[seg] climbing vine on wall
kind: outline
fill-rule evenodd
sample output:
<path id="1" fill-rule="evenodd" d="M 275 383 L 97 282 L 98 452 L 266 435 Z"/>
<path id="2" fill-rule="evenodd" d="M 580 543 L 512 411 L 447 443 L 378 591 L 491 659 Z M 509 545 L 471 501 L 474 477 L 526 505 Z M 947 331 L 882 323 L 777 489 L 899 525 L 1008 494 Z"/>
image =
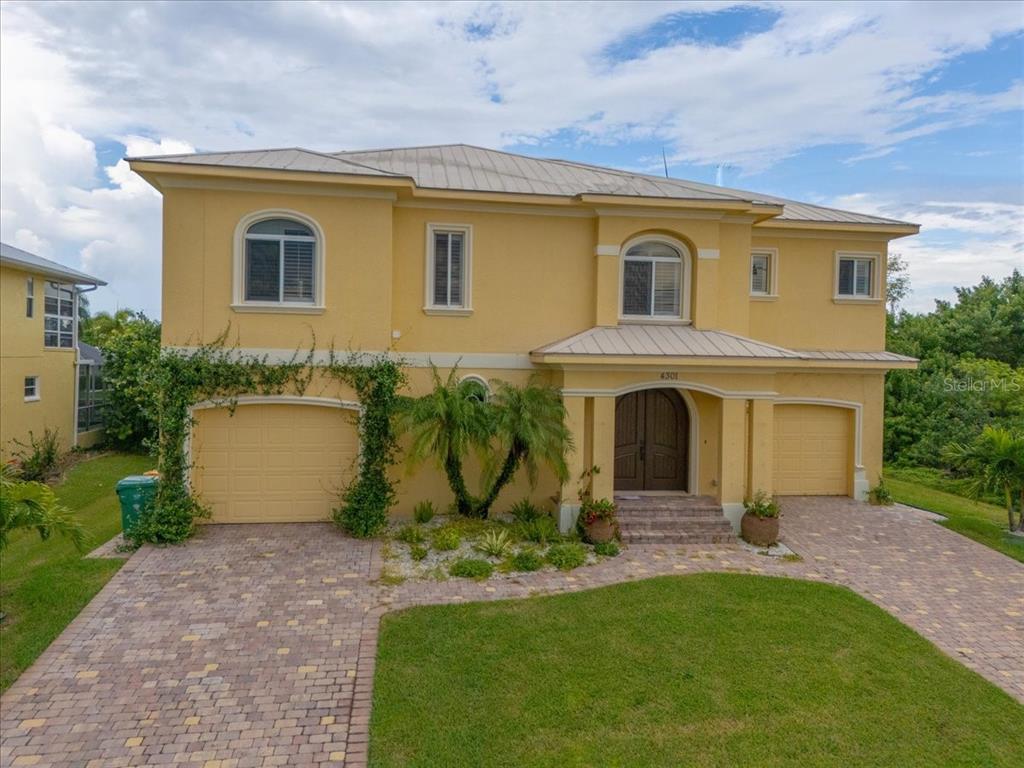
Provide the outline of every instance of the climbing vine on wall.
<path id="1" fill-rule="evenodd" d="M 295 355 L 285 363 L 270 363 L 267 357 L 248 355 L 224 346 L 224 336 L 211 343 L 190 351 L 164 350 L 154 367 L 151 378 L 152 402 L 159 423 L 158 466 L 161 476 L 154 505 L 143 513 L 130 535 L 136 542 L 170 543 L 183 541 L 193 533 L 196 519 L 210 514 L 188 488 L 189 460 L 185 446 L 193 425 L 192 406 L 204 402 L 234 409 L 241 395 L 304 394 L 318 371 L 355 389 L 361 404 L 360 426 L 361 450 L 359 470 L 351 484 L 343 491 L 340 505 L 333 515 L 336 522 L 353 535 L 363 537 L 375 535 L 386 525 L 388 509 L 394 504 L 396 493 L 387 469 L 395 463 L 398 448 L 393 419 L 399 388 L 406 382 L 399 362 L 385 355 L 371 356 L 354 352 L 341 357 L 331 350 L 325 363 L 318 363 L 315 350 Z"/>

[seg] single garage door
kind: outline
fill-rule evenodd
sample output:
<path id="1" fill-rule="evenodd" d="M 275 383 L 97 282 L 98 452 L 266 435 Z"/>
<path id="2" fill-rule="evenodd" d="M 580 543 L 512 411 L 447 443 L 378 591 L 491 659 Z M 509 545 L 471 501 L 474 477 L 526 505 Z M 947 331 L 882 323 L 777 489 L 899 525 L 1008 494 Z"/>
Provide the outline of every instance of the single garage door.
<path id="1" fill-rule="evenodd" d="M 816 405 L 779 405 L 775 407 L 774 442 L 775 492 L 779 495 L 846 495 L 850 493 L 851 410 L 842 408 Z"/>
<path id="2" fill-rule="evenodd" d="M 203 503 L 213 508 L 212 522 L 231 523 L 320 521 L 328 519 L 342 489 L 353 475 L 358 449 L 358 435 L 351 410 L 332 407 L 297 404 L 243 404 L 237 406 L 232 416 L 226 407 L 196 410 L 192 446 L 192 483 Z"/>

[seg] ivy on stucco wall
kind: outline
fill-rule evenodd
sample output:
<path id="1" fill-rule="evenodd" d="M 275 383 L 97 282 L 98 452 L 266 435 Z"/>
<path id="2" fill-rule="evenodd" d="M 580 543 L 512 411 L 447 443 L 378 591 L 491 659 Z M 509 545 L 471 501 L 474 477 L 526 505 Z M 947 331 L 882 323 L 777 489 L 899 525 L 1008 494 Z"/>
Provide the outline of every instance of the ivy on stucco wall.
<path id="1" fill-rule="evenodd" d="M 317 363 L 315 349 L 283 363 L 270 363 L 266 357 L 247 355 L 224 346 L 224 336 L 213 342 L 190 351 L 164 350 L 151 371 L 152 403 L 159 426 L 157 445 L 160 480 L 154 504 L 144 512 L 130 534 L 135 542 L 172 543 L 184 541 L 194 532 L 196 520 L 210 513 L 188 488 L 189 460 L 185 446 L 194 423 L 192 407 L 201 402 L 234 409 L 241 395 L 304 395 L 317 373 L 353 387 L 361 404 L 360 424 L 361 452 L 359 471 L 342 495 L 339 507 L 334 512 L 335 522 L 354 536 L 365 537 L 376 535 L 386 525 L 388 512 L 397 495 L 387 470 L 395 463 L 398 449 L 393 417 L 405 378 L 400 363 L 385 355 L 370 356 L 355 352 L 340 357 L 331 349 L 325 363 Z"/>

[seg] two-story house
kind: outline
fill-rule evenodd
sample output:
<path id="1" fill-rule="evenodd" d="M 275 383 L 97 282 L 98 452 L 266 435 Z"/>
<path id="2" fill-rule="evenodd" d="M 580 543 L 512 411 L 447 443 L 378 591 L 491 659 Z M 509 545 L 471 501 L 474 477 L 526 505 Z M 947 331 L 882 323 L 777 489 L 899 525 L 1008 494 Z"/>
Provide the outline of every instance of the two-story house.
<path id="1" fill-rule="evenodd" d="M 103 381 L 98 373 L 102 359 L 100 351 L 78 340 L 79 295 L 107 283 L 102 280 L 7 244 L 0 243 L 0 408 L 0 459 L 5 461 L 30 442 L 30 435 L 39 440 L 47 430 L 56 433 L 60 450 L 94 445 L 102 435 L 102 417 L 97 405 Z"/>
<path id="2" fill-rule="evenodd" d="M 888 241 L 918 232 L 917 225 L 703 184 L 466 146 L 450 145 L 325 154 L 299 149 L 215 153 L 131 159 L 131 166 L 163 194 L 163 345 L 182 348 L 213 340 L 226 330 L 242 349 L 285 359 L 315 340 L 342 350 L 392 351 L 409 365 L 410 390 L 421 394 L 430 384 L 430 363 L 481 379 L 521 382 L 537 371 L 561 389 L 576 448 L 569 457 L 572 478 L 563 489 L 550 477 L 541 480 L 535 498 L 560 497 L 563 526 L 572 515 L 579 472 L 596 463 L 595 495 L 689 494 L 715 498 L 734 523 L 751 493 L 864 496 L 882 469 L 883 373 L 915 361 L 885 352 L 885 272 Z M 358 446 L 357 432 L 344 410 L 354 406 L 352 392 L 321 390 L 303 397 L 246 398 L 232 416 L 220 408 L 198 408 L 192 437 L 193 485 L 214 509 L 214 521 L 320 520 L 326 518 Z M 428 469 L 402 480 L 400 513 L 424 497 L 444 507 L 451 497 L 441 475 Z M 531 491 L 522 483 L 505 493 L 505 504 Z"/>

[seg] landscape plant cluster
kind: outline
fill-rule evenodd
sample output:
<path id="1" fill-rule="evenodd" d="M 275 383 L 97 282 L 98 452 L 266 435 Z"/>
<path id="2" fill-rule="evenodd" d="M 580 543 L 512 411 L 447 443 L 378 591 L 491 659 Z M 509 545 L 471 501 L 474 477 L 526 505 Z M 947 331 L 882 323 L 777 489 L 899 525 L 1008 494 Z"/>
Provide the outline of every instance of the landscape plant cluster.
<path id="1" fill-rule="evenodd" d="M 409 578 L 444 580 L 452 577 L 478 580 L 550 569 L 569 571 L 602 558 L 619 555 L 619 545 L 615 540 L 590 546 L 576 534 L 561 535 L 552 515 L 525 499 L 514 504 L 506 513 L 486 520 L 459 515 L 454 508 L 444 515 L 436 515 L 430 502 L 423 502 L 415 508 L 413 521 L 395 524 L 389 531 L 384 554 L 386 559 L 382 580 L 386 583 L 397 583 Z"/>

